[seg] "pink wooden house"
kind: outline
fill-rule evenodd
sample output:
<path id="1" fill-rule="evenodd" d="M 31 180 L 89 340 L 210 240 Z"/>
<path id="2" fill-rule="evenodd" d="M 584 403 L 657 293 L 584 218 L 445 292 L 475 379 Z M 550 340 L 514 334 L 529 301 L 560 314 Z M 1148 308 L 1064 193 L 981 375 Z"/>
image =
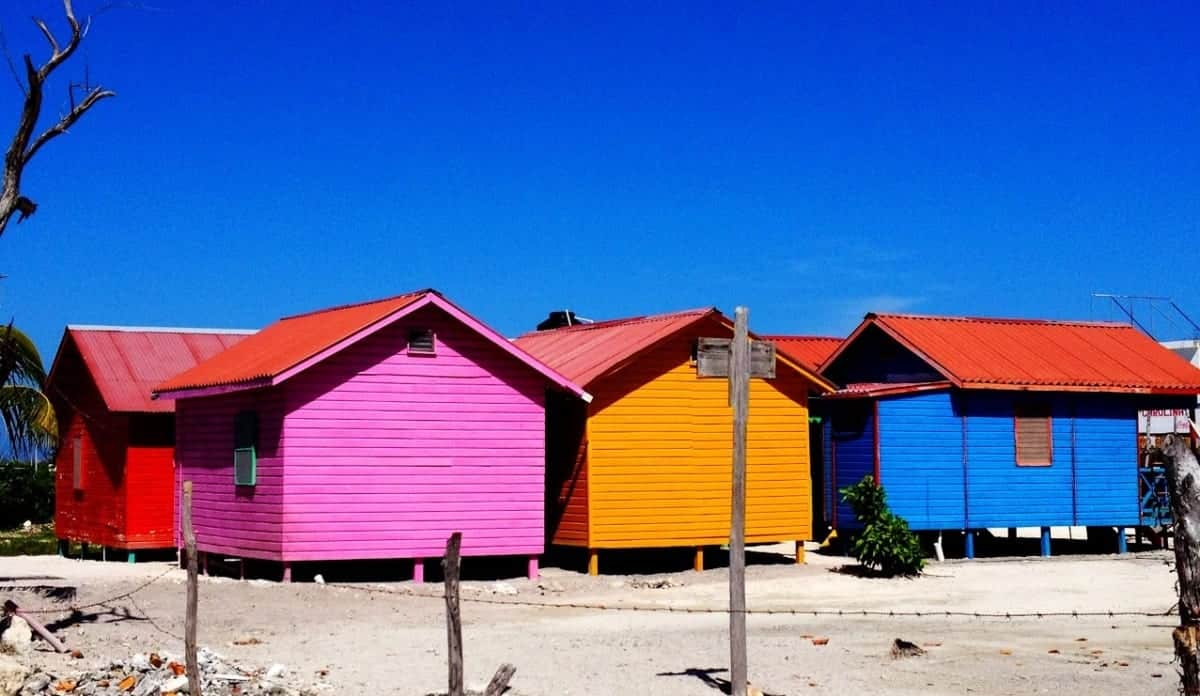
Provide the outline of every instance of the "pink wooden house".
<path id="1" fill-rule="evenodd" d="M 463 556 L 514 555 L 528 557 L 529 577 L 536 577 L 538 557 L 544 550 L 544 407 L 547 388 L 590 399 L 582 390 L 432 290 L 284 318 L 225 351 L 157 386 L 156 397 L 176 399 L 176 456 L 179 481 L 194 481 L 193 514 L 199 552 L 280 562 L 287 582 L 293 562 L 413 558 L 415 580 L 423 580 L 424 559 L 441 557 L 448 535 L 461 530 Z"/>

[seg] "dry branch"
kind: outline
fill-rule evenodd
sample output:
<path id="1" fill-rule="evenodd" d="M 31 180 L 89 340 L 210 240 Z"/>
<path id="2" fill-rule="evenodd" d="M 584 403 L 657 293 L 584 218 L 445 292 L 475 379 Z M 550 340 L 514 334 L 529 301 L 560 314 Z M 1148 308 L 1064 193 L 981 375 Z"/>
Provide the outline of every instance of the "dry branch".
<path id="1" fill-rule="evenodd" d="M 18 223 L 38 209 L 36 203 L 21 194 L 21 180 L 25 167 L 46 143 L 63 134 L 98 102 L 116 94 L 99 86 L 91 87 L 86 97 L 35 139 L 33 135 L 42 112 L 45 84 L 54 71 L 75 53 L 86 32 L 74 12 L 72 0 L 63 0 L 64 12 L 71 33 L 65 44 L 61 43 L 45 21 L 39 18 L 32 19 L 50 46 L 51 55 L 42 65 L 36 65 L 29 54 L 24 54 L 25 79 L 22 85 L 24 96 L 20 118 L 15 132 L 4 157 L 3 170 L 0 180 L 0 236 L 15 213 L 21 213 Z"/>

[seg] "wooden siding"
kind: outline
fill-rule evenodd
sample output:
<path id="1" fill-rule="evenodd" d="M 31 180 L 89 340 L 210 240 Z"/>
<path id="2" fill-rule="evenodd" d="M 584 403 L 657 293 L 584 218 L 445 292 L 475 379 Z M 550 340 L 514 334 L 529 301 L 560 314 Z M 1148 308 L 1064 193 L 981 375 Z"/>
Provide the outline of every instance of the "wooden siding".
<path id="1" fill-rule="evenodd" d="M 546 417 L 546 507 L 548 534 L 554 544 L 586 547 L 589 543 L 587 460 L 587 405 L 572 395 L 551 392 L 547 394 Z"/>
<path id="2" fill-rule="evenodd" d="M 1074 407 L 1076 479 L 1076 512 L 1078 525 L 1103 525 L 1136 526 L 1139 521 L 1139 492 L 1137 476 L 1137 405 L 1129 400 L 1094 397 L 1078 399 Z"/>
<path id="3" fill-rule="evenodd" d="M 689 360 L 693 335 L 676 335 L 612 375 L 588 386 L 596 398 L 589 421 L 588 479 L 592 547 L 602 548 L 717 545 L 728 541 L 732 422 L 726 379 L 699 379 Z M 747 541 L 755 542 L 810 538 L 811 533 L 807 384 L 796 374 L 781 365 L 777 379 L 751 381 L 747 468 Z M 728 329 L 705 327 L 709 335 L 726 336 Z"/>
<path id="4" fill-rule="evenodd" d="M 853 528 L 859 526 L 850 506 L 843 501 L 839 491 L 843 488 L 857 484 L 865 476 L 874 474 L 874 416 L 871 401 L 856 401 L 834 404 L 831 408 L 831 435 L 834 463 L 834 474 L 831 493 L 836 499 L 836 523 L 838 528 Z"/>
<path id="5" fill-rule="evenodd" d="M 463 532 L 462 555 L 534 555 L 543 552 L 545 450 L 544 377 L 435 307 L 420 310 L 305 371 L 283 385 L 287 396 L 285 500 L 280 525 L 284 560 L 439 557 L 451 532 Z M 437 349 L 435 355 L 409 355 L 405 346 L 410 329 L 434 329 Z"/>
<path id="6" fill-rule="evenodd" d="M 61 445 L 56 454 L 55 529 L 57 538 L 105 546 L 120 546 L 123 542 L 125 526 L 124 462 L 127 433 L 127 419 L 108 411 L 94 381 L 86 370 L 77 349 L 71 344 L 66 347 L 59 366 L 55 390 L 50 396 L 61 419 Z M 77 438 L 82 446 L 80 460 L 83 473 L 83 487 L 77 491 L 74 486 L 74 448 Z"/>
<path id="7" fill-rule="evenodd" d="M 1017 466 L 1013 409 L 1020 396 L 999 392 L 965 394 L 964 406 L 967 417 L 968 495 L 967 526 L 972 528 L 1073 525 L 1071 419 L 1068 403 L 1064 398 L 1047 395 L 1045 399 L 1050 400 L 1053 434 L 1053 459 L 1049 466 Z"/>
<path id="8" fill-rule="evenodd" d="M 194 487 L 193 516 L 198 550 L 242 557 L 278 560 L 282 558 L 283 476 L 283 400 L 280 390 L 257 390 L 204 398 L 178 400 L 176 407 L 176 446 L 177 482 L 192 480 Z M 257 466 L 257 486 L 235 487 L 233 467 L 234 422 L 237 412 L 252 409 L 258 414 Z"/>
<path id="9" fill-rule="evenodd" d="M 881 474 L 891 508 L 916 530 L 961 529 L 965 524 L 962 419 L 955 409 L 949 391 L 900 398 L 884 399 L 879 402 Z"/>

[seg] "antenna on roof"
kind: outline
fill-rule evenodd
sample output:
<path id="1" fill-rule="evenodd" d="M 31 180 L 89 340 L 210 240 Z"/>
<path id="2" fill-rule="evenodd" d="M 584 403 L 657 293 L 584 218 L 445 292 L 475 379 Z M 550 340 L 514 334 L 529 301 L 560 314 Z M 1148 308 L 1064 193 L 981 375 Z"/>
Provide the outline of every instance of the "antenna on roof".
<path id="1" fill-rule="evenodd" d="M 1108 300 L 1109 311 L 1117 310 L 1135 326 L 1156 341 L 1165 340 L 1155 330 L 1155 317 L 1159 316 L 1164 320 L 1176 331 L 1182 330 L 1182 333 L 1190 333 L 1191 339 L 1200 339 L 1200 325 L 1187 314 L 1171 297 L 1104 293 L 1095 292 L 1091 294 L 1093 315 L 1096 299 Z M 1136 314 L 1139 301 L 1149 310 L 1149 327 L 1144 323 L 1146 315 L 1144 311 L 1141 321 Z M 1171 337 L 1179 338 L 1181 334 L 1173 332 Z"/>

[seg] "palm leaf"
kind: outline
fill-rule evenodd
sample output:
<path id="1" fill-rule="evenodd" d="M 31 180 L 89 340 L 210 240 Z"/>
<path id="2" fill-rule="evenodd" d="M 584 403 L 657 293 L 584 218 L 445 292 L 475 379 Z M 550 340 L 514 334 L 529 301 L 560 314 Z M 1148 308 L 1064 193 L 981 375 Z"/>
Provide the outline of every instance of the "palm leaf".
<path id="1" fill-rule="evenodd" d="M 56 446 L 58 438 L 58 424 L 54 409 L 46 395 L 34 387 L 22 385 L 7 385 L 0 388 L 0 417 L 6 430 L 12 455 L 21 459 L 48 455 Z"/>
<path id="2" fill-rule="evenodd" d="M 44 383 L 46 376 L 44 367 L 39 353 L 33 341 L 23 332 L 11 324 L 0 330 L 0 385 L 13 383 L 31 385 L 41 387 Z"/>

